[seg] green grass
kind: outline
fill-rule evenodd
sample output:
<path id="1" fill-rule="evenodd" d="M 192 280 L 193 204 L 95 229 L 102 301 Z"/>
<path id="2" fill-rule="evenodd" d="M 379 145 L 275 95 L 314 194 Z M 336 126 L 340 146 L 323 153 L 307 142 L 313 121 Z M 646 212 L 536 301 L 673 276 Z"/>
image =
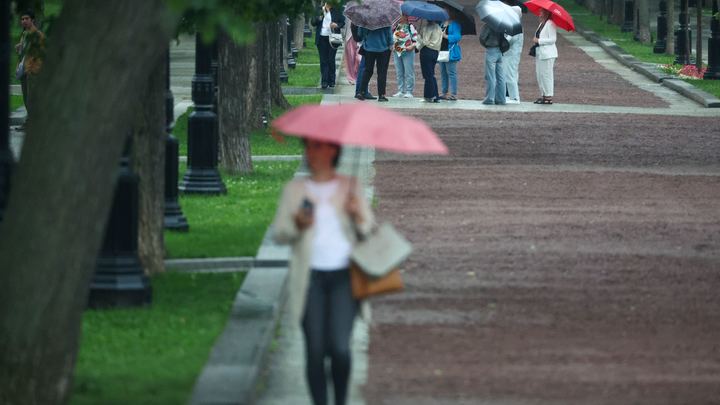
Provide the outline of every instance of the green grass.
<path id="1" fill-rule="evenodd" d="M 279 143 L 271 137 L 269 129 L 259 129 L 252 132 L 251 137 L 251 151 L 254 156 L 267 155 L 297 155 L 302 153 L 303 149 L 301 143 L 297 138 L 289 137 L 285 137 L 285 142 Z M 187 135 L 188 117 L 194 107 L 189 107 L 187 112 L 178 117 L 172 134 L 178 139 L 180 156 L 187 156 Z M 322 99 L 322 94 L 315 95 L 290 95 L 286 96 L 287 101 L 294 107 L 305 104 L 319 104 Z M 272 111 L 272 115 L 275 117 L 282 113 L 282 109 L 277 108 Z"/>
<path id="2" fill-rule="evenodd" d="M 314 43 L 314 38 L 305 38 L 305 47 L 298 49 L 298 56 L 296 62 L 300 64 L 315 64 L 319 65 L 320 62 L 318 53 L 317 48 Z"/>
<path id="3" fill-rule="evenodd" d="M 614 42 L 626 52 L 643 62 L 658 64 L 672 64 L 675 58 L 673 55 L 657 54 L 653 52 L 654 43 L 644 44 L 634 40 L 632 32 L 628 33 L 622 33 L 619 26 L 607 23 L 604 19 L 590 13 L 588 9 L 579 5 L 571 0 L 558 0 L 557 2 L 561 5 L 572 15 L 576 25 L 595 32 L 601 37 L 608 39 Z M 686 80 L 687 82 L 720 98 L 720 81 L 714 80 Z"/>
<path id="4" fill-rule="evenodd" d="M 222 175 L 228 191 L 227 195 L 217 196 L 184 195 L 180 197 L 180 203 L 190 225 L 190 231 L 186 233 L 166 232 L 165 237 L 167 256 L 173 258 L 229 257 L 236 256 L 255 256 L 268 226 L 273 218 L 282 186 L 293 177 L 300 161 L 291 162 L 259 162 L 254 164 L 255 172 L 249 175 L 239 176 Z"/>
<path id="5" fill-rule="evenodd" d="M 319 65 L 308 65 L 304 66 L 300 65 L 294 69 L 290 69 L 288 80 L 286 86 L 293 87 L 318 87 L 320 80 L 320 69 Z"/>
<path id="6" fill-rule="evenodd" d="M 11 95 L 10 98 L 10 111 L 14 111 L 24 105 L 23 103 L 23 99 L 21 95 Z"/>
<path id="7" fill-rule="evenodd" d="M 204 274 L 165 273 L 152 277 L 153 305 L 143 309 L 89 310 L 83 315 L 82 340 L 75 373 L 74 390 L 70 403 L 74 405 L 106 404 L 187 404 L 195 381 L 207 359 L 212 346 L 225 325 L 234 297 L 244 278 L 244 273 Z"/>

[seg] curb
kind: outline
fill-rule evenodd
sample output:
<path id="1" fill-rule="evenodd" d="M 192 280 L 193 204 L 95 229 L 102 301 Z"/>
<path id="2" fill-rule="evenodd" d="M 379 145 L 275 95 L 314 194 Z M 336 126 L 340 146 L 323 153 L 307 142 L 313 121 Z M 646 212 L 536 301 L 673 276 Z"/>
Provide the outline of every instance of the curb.
<path id="1" fill-rule="evenodd" d="M 627 67 L 645 76 L 654 82 L 659 83 L 700 104 L 707 108 L 720 108 L 720 99 L 688 83 L 678 79 L 674 76 L 665 73 L 658 69 L 656 65 L 639 61 L 612 41 L 603 39 L 594 32 L 576 26 L 576 32 L 589 41 L 598 45 L 616 60 Z"/>
<path id="2" fill-rule="evenodd" d="M 167 259 L 164 263 L 167 271 L 182 272 L 196 272 L 200 273 L 215 272 L 222 272 L 246 270 L 254 266 L 255 262 L 255 258 L 251 257 L 228 257 L 224 258 L 213 258 L 191 259 Z"/>

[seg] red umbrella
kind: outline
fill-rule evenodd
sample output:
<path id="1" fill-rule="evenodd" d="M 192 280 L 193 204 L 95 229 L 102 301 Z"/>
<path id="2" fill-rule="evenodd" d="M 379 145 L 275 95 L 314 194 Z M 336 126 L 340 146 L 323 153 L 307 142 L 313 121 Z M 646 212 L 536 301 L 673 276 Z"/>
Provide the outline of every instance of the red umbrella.
<path id="1" fill-rule="evenodd" d="M 305 105 L 287 112 L 272 122 L 272 127 L 285 134 L 346 145 L 373 147 L 394 152 L 416 154 L 432 153 L 441 154 L 448 154 L 448 149 L 427 124 L 420 120 L 403 115 L 388 109 L 374 106 L 370 103 L 358 102 L 358 103 L 326 105 Z"/>
<path id="2" fill-rule="evenodd" d="M 574 31 L 575 29 L 574 23 L 569 13 L 560 5 L 550 0 L 529 0 L 523 3 L 532 13 L 539 16 L 543 9 L 550 12 L 552 21 L 559 27 L 568 31 Z"/>

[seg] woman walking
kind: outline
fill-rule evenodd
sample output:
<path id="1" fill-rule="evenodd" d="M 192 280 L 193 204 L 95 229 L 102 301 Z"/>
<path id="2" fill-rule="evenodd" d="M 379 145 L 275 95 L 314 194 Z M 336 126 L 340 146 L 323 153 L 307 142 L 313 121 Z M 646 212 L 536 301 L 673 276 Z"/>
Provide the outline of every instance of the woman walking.
<path id="1" fill-rule="evenodd" d="M 364 70 L 360 89 L 367 89 L 376 65 L 377 67 L 378 76 L 377 78 L 378 102 L 387 102 L 386 93 L 386 87 L 387 73 L 393 41 L 392 32 L 391 27 L 385 27 L 373 30 L 369 30 L 359 26 L 358 33 L 365 53 L 363 57 L 365 61 Z M 356 94 L 356 98 L 363 100 L 371 98 L 365 91 L 361 94 Z"/>
<path id="2" fill-rule="evenodd" d="M 325 367 L 325 358 L 330 357 L 335 405 L 342 405 L 346 403 L 351 366 L 350 342 L 354 320 L 358 311 L 358 302 L 352 296 L 349 272 L 350 254 L 358 233 L 368 235 L 373 221 L 373 216 L 356 180 L 335 173 L 341 151 L 339 144 L 304 139 L 306 160 L 310 170 L 310 177 L 295 179 L 285 186 L 273 224 L 274 237 L 278 242 L 291 244 L 293 253 L 290 262 L 288 308 L 292 316 L 302 324 L 306 347 L 306 377 L 314 405 L 328 404 Z"/>
<path id="3" fill-rule="evenodd" d="M 393 33 L 394 46 L 393 50 L 394 61 L 396 68 L 398 91 L 392 97 L 399 97 L 412 98 L 415 81 L 414 60 L 417 41 L 417 32 L 414 26 L 408 20 L 408 16 L 402 15 Z"/>
<path id="4" fill-rule="evenodd" d="M 318 49 L 320 61 L 321 79 L 321 87 L 324 89 L 328 87 L 335 88 L 336 80 L 336 71 L 335 58 L 337 49 L 331 45 L 329 40 L 331 33 L 341 33 L 340 29 L 345 25 L 345 18 L 342 13 L 342 10 L 333 6 L 331 2 L 325 2 L 321 8 L 318 16 L 311 20 L 311 24 L 316 27 L 315 38 L 315 43 Z"/>
<path id="5" fill-rule="evenodd" d="M 536 52 L 536 77 L 541 93 L 541 97 L 534 101 L 535 104 L 553 104 L 554 86 L 554 63 L 558 56 L 556 44 L 557 29 L 555 24 L 550 18 L 551 14 L 546 10 L 542 9 L 539 18 L 540 24 L 532 41 L 537 45 Z"/>
<path id="6" fill-rule="evenodd" d="M 442 89 L 442 95 L 438 98 L 453 101 L 457 100 L 457 63 L 462 59 L 461 49 L 459 43 L 462 37 L 460 24 L 453 19 L 454 10 L 448 9 L 448 12 L 451 18 L 446 24 L 446 29 L 442 32 L 443 39 L 447 41 L 447 49 L 449 52 L 449 62 L 439 62 L 440 66 Z"/>
<path id="7" fill-rule="evenodd" d="M 418 35 L 417 48 L 419 49 L 420 57 L 421 69 L 424 81 L 424 89 L 423 96 L 425 102 L 430 102 L 437 103 L 439 100 L 437 81 L 435 77 L 435 67 L 442 40 L 442 30 L 438 24 L 434 22 L 425 20 L 421 20 L 418 27 Z"/>

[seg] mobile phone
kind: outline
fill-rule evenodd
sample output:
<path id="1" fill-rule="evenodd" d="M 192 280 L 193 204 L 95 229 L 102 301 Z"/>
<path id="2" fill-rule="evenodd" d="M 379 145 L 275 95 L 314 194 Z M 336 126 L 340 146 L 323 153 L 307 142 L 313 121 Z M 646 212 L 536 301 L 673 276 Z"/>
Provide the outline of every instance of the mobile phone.
<path id="1" fill-rule="evenodd" d="M 311 216 L 312 216 L 314 208 L 314 204 L 309 200 L 310 199 L 304 198 L 302 202 L 301 208 L 305 213 L 306 215 Z"/>

